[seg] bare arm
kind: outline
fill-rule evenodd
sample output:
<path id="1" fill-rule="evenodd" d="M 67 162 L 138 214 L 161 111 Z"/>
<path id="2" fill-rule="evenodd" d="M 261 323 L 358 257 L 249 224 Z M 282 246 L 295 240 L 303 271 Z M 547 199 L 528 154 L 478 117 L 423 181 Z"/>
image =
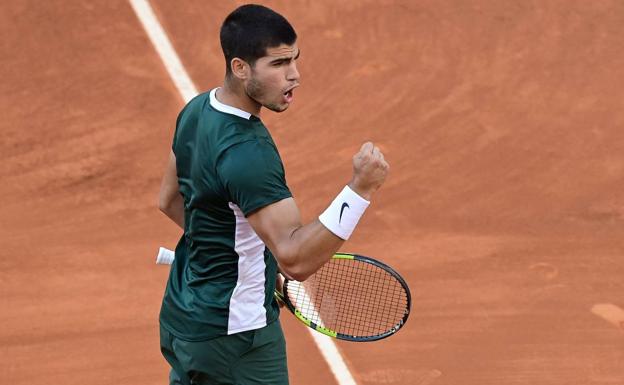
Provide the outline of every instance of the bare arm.
<path id="1" fill-rule="evenodd" d="M 288 198 L 267 206 L 250 215 L 248 221 L 252 227 L 273 253 L 284 273 L 297 280 L 302 281 L 319 269 L 339 248 L 345 241 L 333 234 L 317 219 L 305 226 L 301 224 L 300 214 L 297 206 L 292 198 Z M 362 197 L 369 200 L 374 192 L 379 188 L 385 179 L 389 168 L 378 148 L 374 147 L 372 143 L 365 143 L 360 150 L 354 157 L 354 176 L 349 186 Z"/>
<path id="2" fill-rule="evenodd" d="M 184 203 L 183 198 L 179 191 L 176 167 L 176 159 L 175 154 L 171 150 L 170 155 L 161 184 L 159 196 L 159 209 L 179 226 L 184 230 Z"/>
<path id="3" fill-rule="evenodd" d="M 304 226 L 301 224 L 299 210 L 293 198 L 288 198 L 270 205 L 252 214 L 248 218 L 249 222 L 259 236 L 266 244 L 276 257 L 281 268 L 286 275 L 298 280 L 303 280 L 320 268 L 338 249 L 344 241 L 329 231 L 317 220 Z"/>

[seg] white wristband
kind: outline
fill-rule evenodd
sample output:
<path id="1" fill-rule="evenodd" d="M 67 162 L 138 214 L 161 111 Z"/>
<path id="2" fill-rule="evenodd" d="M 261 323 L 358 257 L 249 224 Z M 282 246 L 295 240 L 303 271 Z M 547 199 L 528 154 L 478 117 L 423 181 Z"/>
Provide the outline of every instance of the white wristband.
<path id="1" fill-rule="evenodd" d="M 346 185 L 345 187 L 338 195 L 330 205 L 319 217 L 319 221 L 331 232 L 344 240 L 348 239 L 354 230 L 359 220 L 364 213 L 370 202 L 366 200 L 356 193 Z"/>

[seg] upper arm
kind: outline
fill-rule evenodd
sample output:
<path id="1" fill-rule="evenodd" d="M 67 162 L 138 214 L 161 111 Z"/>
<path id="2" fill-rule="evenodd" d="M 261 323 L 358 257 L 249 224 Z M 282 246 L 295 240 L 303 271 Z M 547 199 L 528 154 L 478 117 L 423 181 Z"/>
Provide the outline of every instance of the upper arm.
<path id="1" fill-rule="evenodd" d="M 168 206 L 172 201 L 174 201 L 179 193 L 179 188 L 177 175 L 176 162 L 176 157 L 172 149 L 167 163 L 161 185 L 159 196 L 159 205 L 161 209 Z"/>
<path id="2" fill-rule="evenodd" d="M 251 226 L 272 252 L 276 258 L 283 273 L 291 279 L 303 281 L 320 268 L 336 251 L 344 241 L 326 228 L 317 220 L 311 222 L 304 226 L 302 225 L 298 208 L 292 198 L 287 198 L 262 208 L 247 217 Z"/>
<path id="3" fill-rule="evenodd" d="M 293 198 L 287 198 L 261 208 L 247 217 L 249 223 L 257 234 L 265 243 L 279 261 L 281 256 L 292 254 L 292 250 L 285 250 L 284 248 L 293 245 L 288 242 L 296 230 L 302 227 L 299 210 Z"/>

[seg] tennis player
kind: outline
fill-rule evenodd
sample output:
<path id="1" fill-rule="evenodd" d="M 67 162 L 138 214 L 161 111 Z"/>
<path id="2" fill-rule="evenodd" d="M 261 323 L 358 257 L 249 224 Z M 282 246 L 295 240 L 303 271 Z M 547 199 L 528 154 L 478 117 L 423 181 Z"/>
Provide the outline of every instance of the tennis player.
<path id="1" fill-rule="evenodd" d="M 197 96 L 186 105 L 178 116 L 172 148 L 160 191 L 160 209 L 183 229 L 184 233 L 176 247 L 175 258 L 165 292 L 160 315 L 161 351 L 171 366 L 170 384 L 252 384 L 275 385 L 288 384 L 285 343 L 278 317 L 280 309 L 273 296 L 278 270 L 297 280 L 303 280 L 322 266 L 351 234 L 366 209 L 373 194 L 385 180 L 389 167 L 379 149 L 368 141 L 353 158 L 353 177 L 318 219 L 302 226 L 299 211 L 286 183 L 283 165 L 272 137 L 260 118 L 262 107 L 278 112 L 285 111 L 291 104 L 300 79 L 296 61 L 300 54 L 295 31 L 284 17 L 261 5 L 244 5 L 229 14 L 221 27 L 220 38 L 226 64 L 225 79 L 222 86 Z"/>

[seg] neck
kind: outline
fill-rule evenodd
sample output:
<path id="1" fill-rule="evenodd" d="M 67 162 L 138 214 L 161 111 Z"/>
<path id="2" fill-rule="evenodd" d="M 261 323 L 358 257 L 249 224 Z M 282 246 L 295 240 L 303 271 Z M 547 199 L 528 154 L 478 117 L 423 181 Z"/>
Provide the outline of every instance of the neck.
<path id="1" fill-rule="evenodd" d="M 234 81 L 226 77 L 223 86 L 217 90 L 216 97 L 222 103 L 240 109 L 258 117 L 260 116 L 261 105 L 257 102 L 249 97 L 246 93 L 243 86 L 240 82 Z"/>

